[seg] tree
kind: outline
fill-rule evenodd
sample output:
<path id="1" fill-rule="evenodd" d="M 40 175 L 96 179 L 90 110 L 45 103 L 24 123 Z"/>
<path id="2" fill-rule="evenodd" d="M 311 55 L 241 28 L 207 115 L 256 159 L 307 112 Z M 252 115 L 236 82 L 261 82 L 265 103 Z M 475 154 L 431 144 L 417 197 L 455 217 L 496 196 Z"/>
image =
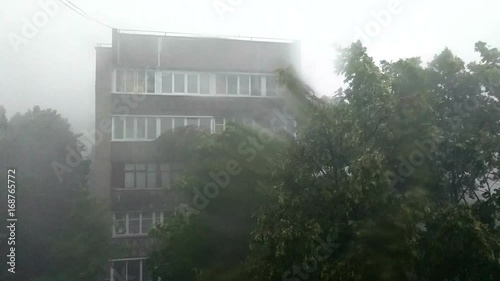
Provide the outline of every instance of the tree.
<path id="1" fill-rule="evenodd" d="M 499 266 L 498 193 L 490 187 L 499 178 L 500 118 L 499 104 L 500 58 L 498 50 L 478 41 L 476 48 L 482 59 L 467 66 L 447 48 L 424 68 L 418 57 L 376 64 L 359 42 L 341 51 L 337 71 L 345 77 L 346 89 L 341 89 L 336 104 L 320 100 L 291 72 L 282 70 L 282 79 L 295 96 L 302 96 L 302 107 L 296 112 L 298 127 L 296 140 L 290 143 L 273 169 L 277 180 L 270 203 L 258 214 L 258 223 L 252 235 L 251 269 L 256 280 L 498 280 L 500 276 Z"/>
<path id="2" fill-rule="evenodd" d="M 187 281 L 196 280 L 250 280 L 245 264 L 249 249 L 250 234 L 255 224 L 255 219 L 252 215 L 265 203 L 268 183 L 270 179 L 269 168 L 274 155 L 279 154 L 284 136 L 274 135 L 269 129 L 261 128 L 254 130 L 243 127 L 237 124 L 228 125 L 224 134 L 216 135 L 206 134 L 192 127 L 161 136 L 158 141 L 159 152 L 164 162 L 179 163 L 179 158 L 186 172 L 177 182 L 176 191 L 188 193 L 188 199 L 164 225 L 159 226 L 150 233 L 158 242 L 158 246 L 147 260 L 154 279 Z M 264 132 L 268 138 L 261 138 Z"/>
<path id="3" fill-rule="evenodd" d="M 4 132 L 3 137 L 0 141 L 0 155 L 2 170 L 2 182 L 6 182 L 6 168 L 16 168 L 16 216 L 18 220 L 16 224 L 16 274 L 8 277 L 17 280 L 90 280 L 95 278 L 109 257 L 108 246 L 110 236 L 109 223 L 104 219 L 102 207 L 97 201 L 89 196 L 86 190 L 86 181 L 88 170 L 88 162 L 81 157 L 82 146 L 78 140 L 78 136 L 71 132 L 69 123 L 54 110 L 47 109 L 43 110 L 36 106 L 24 114 L 16 114 L 9 121 L 2 116 Z M 65 165 L 69 170 L 60 179 L 53 167 L 54 163 Z M 2 217 L 6 217 L 6 189 L 2 189 L 0 196 Z M 2 247 L 7 245 L 3 242 Z"/>

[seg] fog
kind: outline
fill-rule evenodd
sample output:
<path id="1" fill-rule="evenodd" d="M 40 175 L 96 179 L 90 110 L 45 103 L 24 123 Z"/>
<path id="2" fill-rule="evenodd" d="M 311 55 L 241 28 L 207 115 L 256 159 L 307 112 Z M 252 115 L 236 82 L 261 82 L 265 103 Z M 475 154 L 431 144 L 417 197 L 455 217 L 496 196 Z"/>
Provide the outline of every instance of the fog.
<path id="1" fill-rule="evenodd" d="M 320 95 L 331 95 L 342 83 L 333 72 L 336 45 L 346 46 L 357 38 L 357 30 L 363 30 L 376 20 L 374 14 L 386 9 L 391 1 L 380 0 L 372 1 L 316 1 L 283 0 L 279 1 L 247 0 L 235 1 L 235 6 L 229 10 L 217 9 L 215 0 L 142 1 L 116 0 L 97 1 L 93 0 L 73 0 L 74 4 L 92 18 L 112 27 L 123 29 L 143 30 L 220 35 L 298 39 L 302 41 L 302 69 L 304 77 Z M 111 43 L 111 29 L 103 25 L 78 14 L 59 2 L 57 12 L 29 38 L 21 43 L 12 43 L 11 34 L 22 36 L 26 19 L 32 22 L 35 15 L 42 10 L 40 3 L 51 1 L 43 0 L 3 1 L 0 12 L 0 53 L 0 84 L 2 89 L 0 103 L 6 107 L 8 117 L 17 112 L 24 112 L 35 105 L 55 109 L 68 118 L 76 132 L 93 129 L 94 116 L 95 46 L 99 43 Z M 421 56 L 425 61 L 447 46 L 457 55 L 466 60 L 477 59 L 472 46 L 477 41 L 482 40 L 494 46 L 500 45 L 497 29 L 500 25 L 500 18 L 497 14 L 500 3 L 488 0 L 468 1 L 421 1 L 399 0 L 399 13 L 393 14 L 385 26 L 364 42 L 373 57 L 388 60 L 404 57 Z"/>

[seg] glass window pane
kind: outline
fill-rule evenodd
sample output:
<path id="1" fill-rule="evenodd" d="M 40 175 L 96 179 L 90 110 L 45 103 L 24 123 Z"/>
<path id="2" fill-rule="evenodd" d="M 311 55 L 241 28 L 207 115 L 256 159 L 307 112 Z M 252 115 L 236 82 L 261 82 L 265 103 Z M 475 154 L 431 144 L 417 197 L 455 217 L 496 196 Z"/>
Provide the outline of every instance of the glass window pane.
<path id="1" fill-rule="evenodd" d="M 187 126 L 198 126 L 198 118 L 187 118 Z"/>
<path id="2" fill-rule="evenodd" d="M 234 75 L 229 75 L 227 76 L 228 84 L 228 94 L 233 95 L 239 94 L 238 93 L 238 76 Z"/>
<path id="3" fill-rule="evenodd" d="M 217 117 L 219 118 L 215 118 L 215 133 L 222 133 L 224 130 L 225 125 L 224 124 L 224 118 Z"/>
<path id="4" fill-rule="evenodd" d="M 134 171 L 135 169 L 135 165 L 133 164 L 125 164 L 125 170 L 128 171 Z"/>
<path id="5" fill-rule="evenodd" d="M 138 220 L 130 220 L 129 223 L 129 234 L 139 234 L 140 228 L 140 221 Z"/>
<path id="6" fill-rule="evenodd" d="M 146 188 L 146 172 L 141 171 L 139 172 L 140 171 L 136 172 L 136 188 L 137 188 L 141 189 Z"/>
<path id="7" fill-rule="evenodd" d="M 115 234 L 119 235 L 120 234 L 126 234 L 126 219 L 125 214 L 120 213 L 116 213 L 115 215 L 115 219 L 114 224 Z"/>
<path id="8" fill-rule="evenodd" d="M 161 118 L 161 132 L 162 134 L 166 132 L 172 131 L 172 118 Z"/>
<path id="9" fill-rule="evenodd" d="M 172 73 L 164 72 L 162 74 L 162 93 L 172 93 Z"/>
<path id="10" fill-rule="evenodd" d="M 143 213 L 142 216 L 142 226 L 141 233 L 147 234 L 152 227 L 153 225 L 153 220 L 152 213 Z"/>
<path id="11" fill-rule="evenodd" d="M 222 74 L 217 74 L 216 77 L 216 94 L 226 94 L 226 75 Z"/>
<path id="12" fill-rule="evenodd" d="M 188 83 L 188 87 L 187 92 L 190 93 L 198 93 L 198 75 L 196 74 L 189 74 L 187 75 Z"/>
<path id="13" fill-rule="evenodd" d="M 155 72 L 153 71 L 147 71 L 147 78 L 146 76 L 147 82 L 147 93 L 155 93 Z"/>
<path id="14" fill-rule="evenodd" d="M 141 260 L 129 260 L 127 266 L 127 277 L 126 281 L 140 281 L 140 266 Z"/>
<path id="15" fill-rule="evenodd" d="M 162 187 L 167 188 L 169 188 L 171 185 L 170 168 L 168 164 L 162 164 L 161 167 L 161 183 Z"/>
<path id="16" fill-rule="evenodd" d="M 156 188 L 156 171 L 152 172 L 148 172 L 147 175 L 147 188 Z"/>
<path id="17" fill-rule="evenodd" d="M 157 135 L 157 118 L 148 118 L 147 121 L 147 139 L 156 139 Z"/>
<path id="18" fill-rule="evenodd" d="M 126 117 L 125 120 L 126 125 L 125 136 L 127 139 L 131 139 L 135 138 L 134 127 L 134 118 L 132 117 Z"/>
<path id="19" fill-rule="evenodd" d="M 267 76 L 266 79 L 266 96 L 277 96 L 277 89 L 278 85 L 277 81 L 277 77 L 273 76 Z"/>
<path id="20" fill-rule="evenodd" d="M 174 128 L 180 128 L 185 126 L 184 123 L 185 118 L 174 118 Z"/>
<path id="21" fill-rule="evenodd" d="M 123 134 L 124 118 L 122 117 L 113 117 L 114 124 L 113 122 L 114 128 L 114 139 L 123 139 Z"/>
<path id="22" fill-rule="evenodd" d="M 131 70 L 126 70 L 126 87 L 125 92 L 135 92 L 135 71 Z"/>
<path id="23" fill-rule="evenodd" d="M 256 96 L 260 96 L 261 94 L 261 77 L 256 75 L 252 75 L 254 76 L 251 76 L 251 95 Z"/>
<path id="24" fill-rule="evenodd" d="M 249 95 L 250 93 L 250 76 L 248 75 L 241 75 L 239 78 L 239 83 L 240 95 Z"/>
<path id="25" fill-rule="evenodd" d="M 144 164 L 136 164 L 135 167 L 136 171 L 137 170 L 143 171 L 146 170 L 146 165 Z"/>
<path id="26" fill-rule="evenodd" d="M 126 261 L 113 261 L 112 265 L 113 275 L 113 280 L 110 281 L 126 281 Z"/>
<path id="27" fill-rule="evenodd" d="M 208 133 L 212 132 L 211 131 L 211 119 L 205 118 L 201 119 L 200 120 L 200 128 L 204 131 Z"/>
<path id="28" fill-rule="evenodd" d="M 208 74 L 200 74 L 200 93 L 203 94 L 209 94 L 210 92 L 210 75 Z"/>
<path id="29" fill-rule="evenodd" d="M 128 171 L 126 172 L 125 173 L 125 180 L 124 182 L 125 188 L 133 188 L 135 187 L 134 178 L 134 172 Z"/>
<path id="30" fill-rule="evenodd" d="M 162 216 L 162 212 L 155 212 L 155 218 L 154 222 L 155 224 L 159 224 L 163 223 Z"/>
<path id="31" fill-rule="evenodd" d="M 185 93 L 185 75 L 183 74 L 174 74 L 174 85 L 175 93 Z"/>
<path id="32" fill-rule="evenodd" d="M 144 93 L 145 91 L 145 85 L 146 81 L 145 76 L 145 71 L 139 71 L 137 72 L 138 78 L 137 76 L 138 83 L 137 92 L 140 93 Z"/>
<path id="33" fill-rule="evenodd" d="M 146 118 L 142 117 L 138 117 L 137 120 L 137 138 L 142 139 L 146 138 Z"/>
<path id="34" fill-rule="evenodd" d="M 118 69 L 120 70 L 116 70 L 116 85 L 115 87 L 117 92 L 125 92 L 125 87 L 126 75 L 125 70 L 124 70 Z"/>

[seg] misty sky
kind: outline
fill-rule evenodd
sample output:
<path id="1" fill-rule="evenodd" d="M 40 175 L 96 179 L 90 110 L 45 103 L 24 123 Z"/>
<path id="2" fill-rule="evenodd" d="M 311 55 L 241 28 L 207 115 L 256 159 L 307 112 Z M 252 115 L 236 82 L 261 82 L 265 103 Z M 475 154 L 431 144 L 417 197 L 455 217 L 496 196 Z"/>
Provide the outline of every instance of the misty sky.
<path id="1" fill-rule="evenodd" d="M 341 84 L 341 80 L 333 74 L 335 44 L 345 46 L 357 39 L 356 31 L 372 28 L 371 33 L 364 40 L 370 54 L 377 59 L 395 60 L 402 57 L 421 56 L 425 62 L 446 46 L 468 62 L 479 58 L 473 51 L 475 41 L 485 41 L 495 47 L 500 47 L 500 18 L 498 14 L 500 2 L 492 0 L 463 1 L 395 0 L 310 1 L 300 0 L 154 0 L 69 0 L 89 15 L 110 26 L 122 29 L 152 30 L 220 35 L 264 37 L 298 39 L 302 41 L 302 69 L 304 77 L 320 95 L 333 93 Z M 78 15 L 56 0 L 0 0 L 0 84 L 1 88 L 0 101 L 6 108 L 9 116 L 18 111 L 24 112 L 35 105 L 55 109 L 68 118 L 76 133 L 93 129 L 94 116 L 95 48 L 97 43 L 111 43 L 111 29 Z M 39 3 L 57 3 L 58 11 L 53 15 L 49 15 L 47 23 L 34 32 L 32 38 L 24 38 L 22 30 L 26 20 L 33 22 L 33 18 L 44 12 Z M 390 19 L 384 18 L 379 33 L 374 28 L 374 13 L 391 13 Z M 224 13 L 213 6 L 216 2 L 222 7 L 227 3 L 236 5 L 233 9 Z M 10 42 L 14 38 L 23 38 L 24 43 L 16 46 Z"/>

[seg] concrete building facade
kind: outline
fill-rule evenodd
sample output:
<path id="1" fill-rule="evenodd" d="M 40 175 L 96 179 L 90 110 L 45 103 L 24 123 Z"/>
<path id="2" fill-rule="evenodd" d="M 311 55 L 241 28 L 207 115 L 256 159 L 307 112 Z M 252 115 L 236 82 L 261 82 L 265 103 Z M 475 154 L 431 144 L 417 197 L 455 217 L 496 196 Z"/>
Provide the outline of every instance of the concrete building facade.
<path id="1" fill-rule="evenodd" d="M 147 236 L 148 231 L 157 223 L 161 223 L 181 201 L 178 194 L 169 191 L 180 171 L 174 163 L 160 163 L 153 141 L 163 133 L 191 125 L 211 133 L 221 133 L 228 122 L 238 122 L 244 125 L 270 127 L 274 109 L 283 110 L 283 88 L 278 85 L 275 69 L 289 67 L 300 68 L 300 43 L 296 41 L 276 40 L 252 38 L 223 38 L 149 32 L 137 32 L 113 29 L 111 46 L 97 46 L 96 51 L 96 108 L 95 123 L 97 131 L 94 168 L 95 180 L 94 193 L 109 202 L 113 224 L 111 229 L 114 241 L 129 250 L 110 258 L 110 274 L 104 280 L 123 281 L 150 281 L 144 262 L 149 253 L 152 242 Z"/>

